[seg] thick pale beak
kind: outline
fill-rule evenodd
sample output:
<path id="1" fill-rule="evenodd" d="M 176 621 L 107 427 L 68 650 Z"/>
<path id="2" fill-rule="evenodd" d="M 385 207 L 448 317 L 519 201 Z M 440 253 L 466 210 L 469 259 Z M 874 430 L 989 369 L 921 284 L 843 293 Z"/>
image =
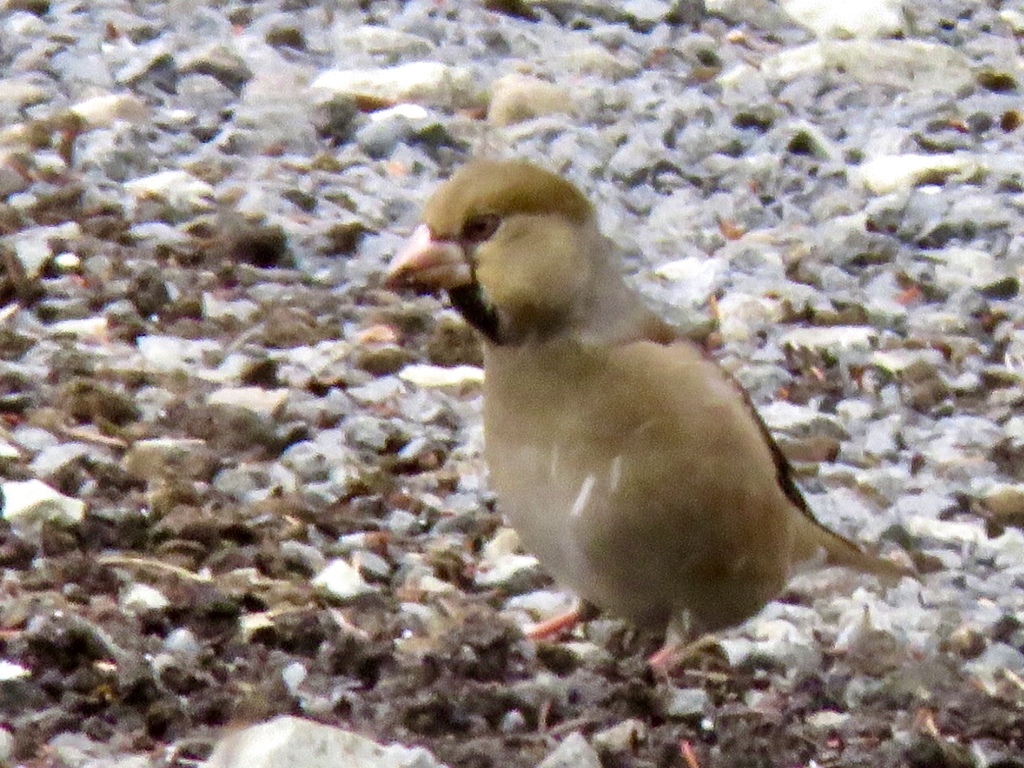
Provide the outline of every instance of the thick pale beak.
<path id="1" fill-rule="evenodd" d="M 394 288 L 413 285 L 431 289 L 453 289 L 470 284 L 473 279 L 472 271 L 461 246 L 451 241 L 435 240 L 426 224 L 421 224 L 414 231 L 406 243 L 390 262 L 385 282 L 385 287 Z"/>

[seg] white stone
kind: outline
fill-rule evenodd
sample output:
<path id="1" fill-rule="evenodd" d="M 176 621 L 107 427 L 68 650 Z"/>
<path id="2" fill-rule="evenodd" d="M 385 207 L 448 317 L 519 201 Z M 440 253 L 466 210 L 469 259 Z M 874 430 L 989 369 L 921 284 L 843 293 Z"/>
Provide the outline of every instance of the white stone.
<path id="1" fill-rule="evenodd" d="M 474 580 L 477 585 L 483 587 L 490 587 L 504 584 L 523 571 L 539 567 L 539 562 L 535 556 L 516 554 L 497 558 L 486 565 L 482 563 L 475 576 Z"/>
<path id="2" fill-rule="evenodd" d="M 876 195 L 883 195 L 912 188 L 927 183 L 940 183 L 951 179 L 958 180 L 968 179 L 983 169 L 976 157 L 965 154 L 905 154 L 878 157 L 867 161 L 850 172 L 851 180 Z"/>
<path id="3" fill-rule="evenodd" d="M 647 728 L 643 721 L 635 718 L 630 718 L 600 731 L 594 734 L 592 739 L 595 747 L 612 752 L 623 752 L 631 750 L 645 739 L 647 735 Z"/>
<path id="4" fill-rule="evenodd" d="M 1018 35 L 1024 34 L 1024 12 L 1016 9 L 1008 8 L 999 12 L 1000 18 Z"/>
<path id="5" fill-rule="evenodd" d="M 456 67 L 432 61 L 421 61 L 384 68 L 335 70 L 325 71 L 312 82 L 311 89 L 331 95 L 370 98 L 393 102 L 417 102 L 442 107 L 470 106 L 477 101 L 474 73 L 466 67 Z"/>
<path id="6" fill-rule="evenodd" d="M 158 172 L 149 176 L 134 179 L 124 184 L 124 188 L 134 197 L 139 200 L 150 198 L 161 199 L 177 211 L 203 211 L 213 208 L 214 187 L 180 168 Z"/>
<path id="7" fill-rule="evenodd" d="M 870 364 L 892 374 L 899 374 L 911 368 L 916 368 L 922 365 L 928 365 L 937 369 L 944 364 L 944 358 L 940 351 L 932 349 L 904 349 L 898 348 L 889 350 L 880 350 L 872 353 L 869 359 Z"/>
<path id="8" fill-rule="evenodd" d="M 154 438 L 135 441 L 125 456 L 124 465 L 131 467 L 145 467 L 149 469 L 178 464 L 186 459 L 192 453 L 203 448 L 206 444 L 205 440 L 190 438 Z"/>
<path id="9" fill-rule="evenodd" d="M 81 227 L 73 221 L 58 225 L 29 228 L 9 236 L 6 240 L 12 247 L 28 278 L 36 278 L 53 255 L 51 241 L 77 242 L 81 237 Z"/>
<path id="10" fill-rule="evenodd" d="M 985 537 L 983 529 L 976 523 L 937 520 L 921 516 L 914 516 L 904 521 L 903 525 L 909 534 L 914 537 L 953 546 L 974 545 L 980 544 Z"/>
<path id="11" fill-rule="evenodd" d="M 239 407 L 265 417 L 271 418 L 278 413 L 288 399 L 290 392 L 288 388 L 269 389 L 253 386 L 243 387 L 224 388 L 212 392 L 207 398 L 207 404 Z"/>
<path id="12" fill-rule="evenodd" d="M 700 688 L 673 688 L 666 690 L 666 713 L 669 717 L 682 718 L 691 718 L 702 714 L 711 707 L 711 701 L 706 691 Z"/>
<path id="13" fill-rule="evenodd" d="M 949 46 L 915 40 L 823 40 L 783 51 L 762 61 L 761 71 L 767 79 L 790 80 L 807 75 L 829 71 L 842 72 L 844 77 L 866 84 L 875 84 L 919 90 L 935 90 L 951 94 L 973 81 L 973 74 L 970 62 L 963 54 Z"/>
<path id="14" fill-rule="evenodd" d="M 14 738 L 11 732 L 6 728 L 0 726 L 0 765 L 9 765 L 13 763 L 12 759 L 14 748 Z"/>
<path id="15" fill-rule="evenodd" d="M 809 725 L 814 728 L 825 730 L 833 730 L 841 727 L 848 722 L 851 716 L 849 713 L 832 710 L 823 710 L 810 714 L 805 718 L 805 722 Z"/>
<path id="16" fill-rule="evenodd" d="M 146 584 L 137 583 L 128 587 L 120 597 L 120 607 L 127 612 L 135 612 L 153 610 L 160 610 L 167 607 L 170 603 L 166 596 L 158 590 Z"/>
<path id="17" fill-rule="evenodd" d="M 285 666 L 281 671 L 282 679 L 287 689 L 293 696 L 297 695 L 299 688 L 308 675 L 308 671 L 305 665 L 300 662 L 296 661 Z"/>
<path id="18" fill-rule="evenodd" d="M 220 351 L 220 344 L 209 339 L 193 340 L 161 335 L 147 335 L 136 338 L 136 345 L 144 360 L 156 369 L 167 371 L 179 370 L 201 365 L 206 354 Z"/>
<path id="19" fill-rule="evenodd" d="M 205 764 L 206 768 L 383 768 L 444 768 L 428 751 L 420 747 L 411 748 L 399 745 L 383 746 L 355 733 L 334 727 L 291 716 L 280 716 L 269 721 L 232 732 L 220 741 Z"/>
<path id="20" fill-rule="evenodd" d="M 482 368 L 474 366 L 462 365 L 447 367 L 425 364 L 412 364 L 404 367 L 398 374 L 402 380 L 414 385 L 427 388 L 457 388 L 469 385 L 482 384 L 484 377 L 484 372 Z"/>
<path id="21" fill-rule="evenodd" d="M 340 16 L 334 28 L 335 35 L 332 42 L 338 58 L 343 60 L 351 56 L 353 49 L 372 54 L 386 54 L 417 57 L 429 55 L 434 47 L 430 40 L 414 34 L 378 25 L 360 24 L 353 29 L 348 20 Z"/>
<path id="22" fill-rule="evenodd" d="M 980 249 L 954 246 L 932 251 L 923 252 L 922 256 L 936 263 L 935 275 L 937 283 L 943 288 L 951 291 L 966 287 L 980 287 L 993 282 L 1004 276 L 994 255 Z"/>
<path id="23" fill-rule="evenodd" d="M 726 266 L 720 260 L 703 257 L 689 256 L 662 264 L 655 271 L 655 275 L 675 284 L 685 292 L 685 296 L 691 303 L 704 302 L 718 285 Z"/>
<path id="24" fill-rule="evenodd" d="M 492 85 L 487 118 L 492 125 L 505 126 L 550 114 L 571 113 L 573 109 L 573 95 L 566 87 L 537 78 L 518 74 L 510 74 L 496 80 Z"/>
<path id="25" fill-rule="evenodd" d="M 204 317 L 211 319 L 233 318 L 243 322 L 249 322 L 259 310 L 259 306 L 254 302 L 248 299 L 224 300 L 209 292 L 204 292 L 202 296 L 202 308 Z"/>
<path id="26" fill-rule="evenodd" d="M 897 0 L 825 0 L 780 0 L 780 6 L 795 21 L 811 31 L 818 37 L 844 37 L 873 38 L 891 36 L 903 31 L 903 17 L 901 3 Z"/>
<path id="27" fill-rule="evenodd" d="M 76 441 L 59 443 L 48 446 L 39 451 L 30 464 L 29 469 L 36 478 L 51 476 L 66 466 L 93 453 L 95 449 L 84 443 Z"/>
<path id="28" fill-rule="evenodd" d="M 497 531 L 483 548 L 481 560 L 490 561 L 509 555 L 519 553 L 521 546 L 520 538 L 516 530 L 510 527 L 503 527 Z"/>
<path id="29" fill-rule="evenodd" d="M 594 749 L 580 732 L 575 731 L 570 734 L 546 757 L 538 764 L 537 768 L 600 768 L 601 764 L 599 757 Z"/>
<path id="30" fill-rule="evenodd" d="M 106 317 L 98 317 L 68 319 L 55 322 L 48 326 L 49 333 L 54 336 L 61 335 L 72 336 L 86 340 L 92 340 L 101 341 L 107 338 L 109 325 Z"/>
<path id="31" fill-rule="evenodd" d="M 327 565 L 312 581 L 313 586 L 324 591 L 335 598 L 341 600 L 349 600 L 372 591 L 372 587 L 366 583 L 358 569 L 343 559 L 333 559 Z"/>
<path id="32" fill-rule="evenodd" d="M 0 659 L 0 682 L 26 678 L 31 675 L 31 670 L 17 663 L 9 661 L 5 659 Z"/>
<path id="33" fill-rule="evenodd" d="M 88 98 L 73 105 L 69 110 L 81 119 L 87 129 L 108 127 L 119 121 L 138 123 L 147 119 L 150 111 L 146 104 L 136 96 L 130 93 L 118 93 L 101 95 Z"/>
<path id="34" fill-rule="evenodd" d="M 25 481 L 10 481 L 2 484 L 4 517 L 20 535 L 33 539 L 38 537 L 42 525 L 47 522 L 52 522 L 69 525 L 81 522 L 85 514 L 86 504 L 79 500 L 64 495 L 39 480 L 33 479 Z"/>
<path id="35" fill-rule="evenodd" d="M 790 329 L 779 338 L 780 344 L 801 348 L 824 350 L 851 349 L 870 350 L 879 335 L 876 329 L 866 326 L 816 326 Z"/>

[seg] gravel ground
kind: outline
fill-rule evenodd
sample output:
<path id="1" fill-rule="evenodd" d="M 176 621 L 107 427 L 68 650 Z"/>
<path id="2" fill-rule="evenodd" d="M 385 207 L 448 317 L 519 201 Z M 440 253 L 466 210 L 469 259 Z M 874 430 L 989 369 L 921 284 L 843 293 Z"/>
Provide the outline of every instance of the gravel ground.
<path id="1" fill-rule="evenodd" d="M 811 0 L 686 2 L 569 0 L 458 2 L 5 0 L 0 18 L 0 467 L 4 504 L 0 530 L 0 764 L 137 768 L 197 764 L 224 735 L 287 713 L 372 738 L 430 750 L 386 765 L 518 766 L 1024 766 L 1024 305 L 1023 10 L 1011 0 Z M 923 578 L 888 590 L 847 572 L 802 575 L 779 601 L 668 679 L 653 679 L 643 659 L 660 641 L 601 616 L 555 642 L 526 642 L 520 627 L 556 613 L 569 602 L 501 522 L 481 464 L 479 347 L 461 319 L 434 297 L 397 296 L 380 288 L 382 270 L 434 184 L 475 153 L 529 157 L 576 180 L 600 206 L 602 221 L 649 300 L 700 336 L 746 386 L 797 467 L 811 504 L 831 526 L 917 568 Z"/>

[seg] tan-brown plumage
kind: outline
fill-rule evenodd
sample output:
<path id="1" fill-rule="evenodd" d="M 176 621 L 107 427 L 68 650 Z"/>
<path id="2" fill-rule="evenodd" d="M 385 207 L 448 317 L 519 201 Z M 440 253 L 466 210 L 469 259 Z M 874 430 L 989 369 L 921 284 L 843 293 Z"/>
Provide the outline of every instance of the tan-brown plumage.
<path id="1" fill-rule="evenodd" d="M 447 290 L 455 307 L 485 336 L 484 422 L 487 459 L 500 506 L 529 548 L 555 577 L 598 606 L 642 624 L 662 626 L 688 616 L 692 626 L 709 632 L 742 622 L 779 594 L 798 565 L 818 560 L 888 577 L 903 575 L 904 569 L 869 554 L 816 521 L 790 476 L 789 466 L 743 391 L 704 352 L 647 309 L 623 279 L 609 242 L 598 232 L 593 209 L 573 184 L 525 162 L 477 160 L 465 166 L 435 192 L 424 208 L 421 226 L 390 267 L 389 284 L 413 283 Z"/>

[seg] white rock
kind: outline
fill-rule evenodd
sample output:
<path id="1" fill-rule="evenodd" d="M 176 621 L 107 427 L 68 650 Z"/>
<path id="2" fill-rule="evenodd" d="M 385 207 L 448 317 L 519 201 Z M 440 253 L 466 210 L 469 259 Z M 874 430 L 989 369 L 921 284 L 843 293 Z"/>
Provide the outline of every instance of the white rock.
<path id="1" fill-rule="evenodd" d="M 809 327 L 794 328 L 782 334 L 779 340 L 780 344 L 801 348 L 822 350 L 853 349 L 870 350 L 880 334 L 876 329 L 866 326 L 815 326 Z"/>
<path id="2" fill-rule="evenodd" d="M 4 517 L 20 535 L 32 539 L 38 538 L 42 525 L 48 521 L 68 525 L 79 523 L 85 515 L 86 504 L 80 500 L 65 496 L 41 481 L 33 479 L 25 481 L 10 481 L 2 484 Z"/>
<path id="3" fill-rule="evenodd" d="M 987 647 L 979 657 L 967 663 L 965 667 L 982 685 L 990 694 L 994 694 L 1000 687 L 1005 678 L 1008 671 L 1019 677 L 1024 670 L 1024 654 L 1015 648 L 1003 642 L 996 642 Z"/>
<path id="4" fill-rule="evenodd" d="M 518 533 L 512 527 L 503 527 L 496 532 L 483 548 L 481 559 L 486 562 L 496 560 L 502 557 L 518 553 L 521 547 L 521 542 Z"/>
<path id="5" fill-rule="evenodd" d="M 383 746 L 352 732 L 291 716 L 282 716 L 260 724 L 230 733 L 220 741 L 205 764 L 206 768 L 370 768 L 445 768 L 424 748 L 410 748 L 399 745 Z"/>
<path id="6" fill-rule="evenodd" d="M 118 93 L 95 96 L 76 103 L 70 108 L 71 112 L 81 118 L 87 129 L 108 127 L 119 121 L 138 123 L 146 120 L 149 116 L 150 111 L 146 104 L 136 96 L 130 93 Z"/>
<path id="7" fill-rule="evenodd" d="M 26 678 L 31 675 L 31 670 L 19 664 L 4 659 L 0 659 L 0 682 Z"/>
<path id="8" fill-rule="evenodd" d="M 157 477 L 172 471 L 183 472 L 184 466 L 191 455 L 205 447 L 206 442 L 200 439 L 184 438 L 154 438 L 135 441 L 124 457 L 123 464 L 130 473 L 146 477 L 151 476 Z"/>
<path id="9" fill-rule="evenodd" d="M 74 222 L 67 222 L 60 225 L 29 228 L 9 236 L 6 240 L 12 247 L 28 278 L 35 278 L 53 255 L 52 241 L 77 242 L 82 237 L 80 226 Z"/>
<path id="10" fill-rule="evenodd" d="M 573 95 L 568 88 L 538 78 L 517 74 L 511 74 L 500 78 L 492 84 L 487 119 L 492 125 L 505 126 L 535 118 L 543 115 L 572 113 L 573 107 Z"/>
<path id="11" fill-rule="evenodd" d="M 136 338 L 136 345 L 145 362 L 160 370 L 169 371 L 189 368 L 202 365 L 204 356 L 220 350 L 220 344 L 209 339 L 193 340 L 161 335 L 147 335 Z"/>
<path id="12" fill-rule="evenodd" d="M 430 61 L 421 61 L 390 67 L 371 69 L 330 70 L 319 75 L 311 85 L 311 89 L 331 95 L 371 98 L 392 102 L 415 102 L 448 108 L 473 105 L 477 101 L 475 79 L 472 71 L 464 67 L 456 67 Z"/>
<path id="13" fill-rule="evenodd" d="M 348 19 L 341 16 L 333 29 L 333 47 L 338 58 L 343 60 L 351 56 L 353 49 L 372 54 L 390 54 L 395 56 L 420 57 L 430 54 L 434 47 L 430 40 L 418 35 L 378 25 L 360 24 L 353 29 Z"/>
<path id="14" fill-rule="evenodd" d="M 787 619 L 753 619 L 750 629 L 755 645 L 757 655 L 765 655 L 794 670 L 809 669 L 820 663 L 820 649 L 811 635 L 812 629 L 808 626 L 798 626 Z"/>
<path id="15" fill-rule="evenodd" d="M 391 107 L 375 111 L 368 116 L 370 122 L 385 122 L 396 119 L 403 119 L 414 122 L 420 122 L 429 120 L 433 118 L 432 112 L 419 104 L 407 103 L 402 103 Z"/>
<path id="16" fill-rule="evenodd" d="M 169 600 L 158 590 L 146 584 L 137 583 L 132 585 L 121 595 L 119 603 L 123 611 L 134 612 L 154 610 L 161 610 L 170 604 Z"/>
<path id="17" fill-rule="evenodd" d="M 54 266 L 59 269 L 66 272 L 71 272 L 80 269 L 82 265 L 82 260 L 76 253 L 67 251 L 54 256 L 52 261 Z"/>
<path id="18" fill-rule="evenodd" d="M 970 62 L 963 54 L 949 46 L 915 40 L 826 40 L 788 49 L 767 58 L 762 62 L 761 71 L 767 79 L 791 80 L 806 75 L 828 71 L 842 72 L 844 78 L 851 78 L 863 84 L 876 84 L 920 90 L 932 89 L 948 93 L 955 92 L 974 80 Z"/>
<path id="19" fill-rule="evenodd" d="M 673 289 L 673 297 L 678 295 L 680 299 L 694 305 L 703 303 L 719 285 L 726 270 L 725 266 L 721 260 L 703 257 L 689 256 L 663 264 L 654 271 L 656 275 L 674 284 Z"/>
<path id="20" fill-rule="evenodd" d="M 242 636 L 248 643 L 257 632 L 275 627 L 272 616 L 266 612 L 244 614 L 239 621 L 239 629 Z"/>
<path id="21" fill-rule="evenodd" d="M 335 598 L 341 600 L 349 600 L 372 591 L 372 587 L 366 583 L 358 569 L 343 559 L 333 559 L 327 565 L 312 581 L 313 586 L 324 591 Z"/>
<path id="22" fill-rule="evenodd" d="M 845 432 L 837 420 L 828 414 L 825 414 L 810 406 L 799 405 L 780 400 L 767 403 L 758 409 L 763 420 L 772 430 L 797 435 L 802 435 L 810 433 L 831 435 L 837 437 L 845 437 Z"/>
<path id="23" fill-rule="evenodd" d="M 258 305 L 249 299 L 223 300 L 209 292 L 204 292 L 202 296 L 202 308 L 204 317 L 210 319 L 233 318 L 243 322 L 250 321 L 259 309 Z"/>
<path id="24" fill-rule="evenodd" d="M 520 611 L 527 614 L 535 619 L 543 620 L 563 614 L 572 609 L 576 602 L 574 597 L 568 593 L 556 590 L 536 590 L 523 594 L 514 596 L 505 601 L 504 607 L 511 611 Z"/>
<path id="25" fill-rule="evenodd" d="M 569 71 L 600 76 L 610 79 L 618 79 L 635 72 L 639 68 L 636 62 L 624 60 L 622 51 L 614 53 L 601 45 L 591 44 L 578 47 L 568 51 L 558 57 L 558 65 L 555 71 Z"/>
<path id="26" fill-rule="evenodd" d="M 704 6 L 707 13 L 719 16 L 734 24 L 746 23 L 756 28 L 762 28 L 768 30 L 774 29 L 788 25 L 790 20 L 773 0 L 704 0 Z"/>
<path id="27" fill-rule="evenodd" d="M 744 342 L 749 340 L 759 331 L 778 322 L 781 318 L 783 309 L 782 302 L 776 299 L 737 291 L 730 291 L 718 302 L 719 316 L 719 333 L 724 340 L 732 342 Z"/>
<path id="28" fill-rule="evenodd" d="M 780 0 L 780 6 L 795 21 L 811 31 L 819 37 L 854 37 L 865 38 L 890 36 L 903 31 L 902 3 L 897 0 L 845 0 L 841 2 L 816 0 Z"/>
<path id="29" fill-rule="evenodd" d="M 944 358 L 940 351 L 932 349 L 898 349 L 880 350 L 872 353 L 869 359 L 869 364 L 895 375 L 902 373 L 906 370 L 924 365 L 930 365 L 937 370 L 944 364 Z"/>
<path id="30" fill-rule="evenodd" d="M 39 85 L 31 81 L 29 77 L 23 79 L 9 72 L 0 82 L 0 105 L 17 109 L 44 101 L 48 98 L 48 91 Z"/>
<path id="31" fill-rule="evenodd" d="M 936 262 L 935 277 L 938 284 L 946 290 L 955 290 L 965 287 L 981 287 L 1002 277 L 1005 273 L 1001 272 L 995 256 L 980 249 L 954 246 L 934 251 L 927 251 L 922 254 L 924 258 Z"/>
<path id="32" fill-rule="evenodd" d="M 180 168 L 160 172 L 144 177 L 132 180 L 124 184 L 124 188 L 136 199 L 154 198 L 165 202 L 177 211 L 203 211 L 213 208 L 214 187 Z"/>
<path id="33" fill-rule="evenodd" d="M 482 383 L 484 378 L 484 372 L 482 368 L 474 366 L 462 365 L 447 367 L 425 364 L 412 364 L 404 367 L 398 374 L 399 378 L 416 386 L 432 388 L 462 387 L 468 385 L 474 385 Z"/>
<path id="34" fill-rule="evenodd" d="M 543 760 L 538 764 L 537 768 L 600 768 L 601 764 L 599 757 L 594 749 L 580 732 L 575 731 L 568 736 Z"/>
<path id="35" fill-rule="evenodd" d="M 13 763 L 12 759 L 14 748 L 14 737 L 10 730 L 4 727 L 0 727 L 0 765 L 8 765 Z"/>
<path id="36" fill-rule="evenodd" d="M 483 587 L 491 587 L 504 584 L 523 571 L 539 567 L 539 561 L 533 555 L 524 555 L 514 554 L 497 558 L 488 564 L 481 563 L 481 567 L 476 572 L 474 580 L 477 585 Z"/>
<path id="37" fill-rule="evenodd" d="M 937 520 L 919 516 L 914 516 L 904 521 L 904 526 L 910 535 L 917 538 L 959 547 L 965 545 L 979 545 L 985 537 L 984 530 L 976 523 Z"/>
<path id="38" fill-rule="evenodd" d="M 305 665 L 300 662 L 296 661 L 285 666 L 281 671 L 282 678 L 286 688 L 293 696 L 297 694 L 299 688 L 308 675 L 308 671 Z"/>
<path id="39" fill-rule="evenodd" d="M 949 179 L 966 179 L 978 173 L 983 168 L 975 155 L 948 154 L 911 154 L 883 156 L 872 159 L 851 170 L 851 179 L 875 195 L 884 195 L 924 184 L 942 183 Z"/>
<path id="40" fill-rule="evenodd" d="M 94 449 L 82 442 L 73 441 L 49 446 L 40 451 L 31 462 L 29 466 L 31 473 L 38 478 L 51 476 L 69 464 L 93 453 Z"/>
<path id="41" fill-rule="evenodd" d="M 814 728 L 825 730 L 833 730 L 842 727 L 851 717 L 850 713 L 831 710 L 822 710 L 811 714 L 806 717 L 805 722 L 809 725 Z"/>
<path id="42" fill-rule="evenodd" d="M 5 440 L 0 439 L 0 459 L 18 459 L 21 455 L 17 448 Z"/>
<path id="43" fill-rule="evenodd" d="M 201 646 L 196 636 L 191 630 L 184 628 L 176 628 L 170 632 L 164 640 L 163 646 L 164 652 L 183 660 L 192 661 L 198 658 L 201 651 Z"/>
<path id="44" fill-rule="evenodd" d="M 109 323 L 105 316 L 96 317 L 68 319 L 52 323 L 48 327 L 50 334 L 54 336 L 64 335 L 77 337 L 86 340 L 102 341 L 108 338 Z"/>
<path id="45" fill-rule="evenodd" d="M 665 710 L 668 717 L 683 718 L 691 718 L 701 715 L 711 707 L 710 698 L 705 690 L 700 688 L 678 688 L 672 687 L 666 691 L 666 699 Z"/>
<path id="46" fill-rule="evenodd" d="M 207 398 L 207 403 L 211 405 L 221 405 L 239 407 L 253 412 L 259 415 L 271 418 L 280 410 L 288 399 L 290 392 L 288 388 L 268 389 L 254 386 L 244 387 L 223 388 L 212 392 Z"/>
<path id="47" fill-rule="evenodd" d="M 999 12 L 1000 18 L 1018 35 L 1024 34 L 1024 12 L 1016 9 L 1008 8 Z"/>
<path id="48" fill-rule="evenodd" d="M 647 728 L 643 721 L 635 718 L 630 718 L 598 732 L 593 735 L 593 745 L 601 749 L 612 752 L 623 752 L 632 750 L 647 737 Z"/>

